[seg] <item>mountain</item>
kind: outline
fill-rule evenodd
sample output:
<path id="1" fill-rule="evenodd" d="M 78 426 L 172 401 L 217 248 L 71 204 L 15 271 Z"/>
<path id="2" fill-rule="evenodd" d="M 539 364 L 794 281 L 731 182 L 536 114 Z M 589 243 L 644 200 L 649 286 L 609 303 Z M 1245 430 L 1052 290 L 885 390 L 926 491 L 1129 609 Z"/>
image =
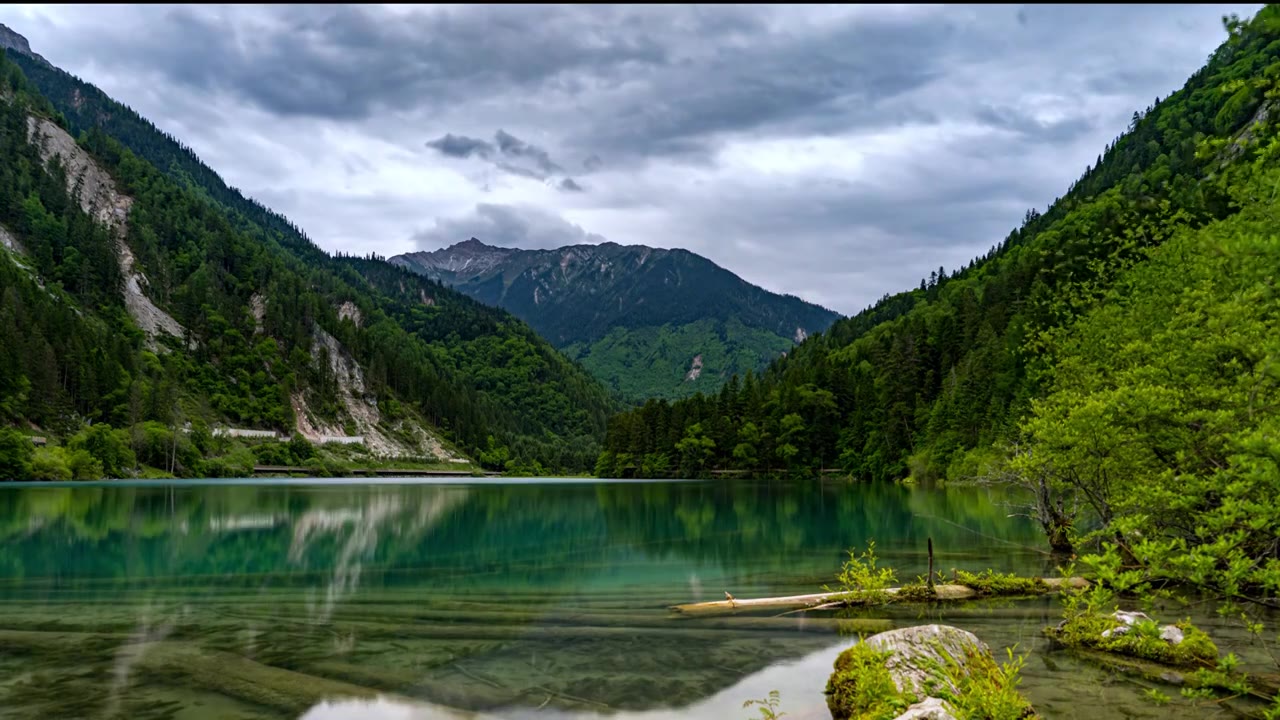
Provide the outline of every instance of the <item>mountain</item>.
<path id="1" fill-rule="evenodd" d="M 661 249 L 605 243 L 536 250 L 493 247 L 473 238 L 443 249 L 395 256 L 390 261 L 451 286 L 482 302 L 508 309 L 626 398 L 639 401 L 652 397 L 672 398 L 717 391 L 731 376 L 759 370 L 813 333 L 827 329 L 840 315 L 795 297 L 773 293 L 750 284 L 707 259 L 684 249 Z"/>
<path id="2" fill-rule="evenodd" d="M 43 477 L 128 473 L 139 464 L 183 475 L 243 474 L 252 464 L 456 462 L 532 472 L 581 470 L 593 461 L 613 399 L 604 388 L 515 317 L 377 258 L 333 257 L 316 246 L 291 222 L 230 188 L 186 147 L 107 95 L 31 54 L 22 37 L 3 27 L 6 54 L 0 66 L 0 426 L 18 425 L 64 446 L 19 459 L 18 466 Z M 223 427 L 298 435 L 316 444 L 331 436 L 360 437 L 356 447 L 247 442 L 213 430 Z"/>
<path id="3" fill-rule="evenodd" d="M 717 470 L 810 475 L 833 467 L 858 479 L 996 485 L 1008 510 L 1037 522 L 1055 556 L 1084 569 L 1106 594 L 1081 616 L 1102 621 L 1118 589 L 1139 598 L 1169 593 L 1215 603 L 1257 633 L 1259 600 L 1280 594 L 1280 503 L 1280 225 L 1280 6 L 1268 5 L 1247 21 L 1225 16 L 1227 38 L 1180 90 L 1134 115 L 1132 124 L 1045 213 L 1028 212 L 1022 224 L 987 254 L 956 273 L 893 296 L 804 343 L 762 376 L 726 386 L 718 396 L 655 402 L 611 418 L 596 473 L 606 476 L 706 476 Z"/>
<path id="4" fill-rule="evenodd" d="M 1265 224 L 1241 219 L 1276 212 L 1277 98 L 1280 94 L 1280 7 L 1268 6 L 1249 22 L 1227 19 L 1228 38 L 1180 90 L 1133 116 L 1133 123 L 1046 212 L 1028 211 L 1023 223 L 988 253 L 957 272 L 895 295 L 809 339 L 765 372 L 713 397 L 654 403 L 612 418 L 597 472 L 609 476 L 703 475 L 715 470 L 809 472 L 836 467 L 861 479 L 958 480 L 988 469 L 1006 445 L 1028 449 L 1034 424 L 1055 388 L 1067 397 L 1073 390 L 1054 379 L 1073 376 L 1084 386 L 1078 359 L 1059 352 L 1081 323 L 1128 303 L 1117 288 L 1153 286 L 1134 278 L 1156 266 L 1184 264 L 1188 279 L 1208 275 L 1221 254 L 1238 253 L 1232 263 L 1259 263 L 1271 285 L 1254 273 L 1219 276 L 1220 290 L 1204 291 L 1199 311 L 1190 286 L 1162 299 L 1183 311 L 1163 321 L 1217 338 L 1225 321 L 1214 316 L 1223 291 L 1232 289 L 1256 300 L 1236 321 L 1244 328 L 1267 326 L 1263 314 L 1275 307 L 1274 266 L 1256 245 L 1279 242 Z M 1206 399 L 1201 415 L 1151 417 L 1159 402 L 1124 386 L 1074 412 L 1112 418 L 1146 417 L 1167 446 L 1141 451 L 1164 462 L 1146 472 L 1180 477 L 1183 462 L 1205 457 L 1228 468 L 1221 439 L 1172 443 L 1190 428 L 1208 428 L 1223 421 Z M 1166 388 L 1171 398 L 1225 380 L 1263 392 L 1280 360 L 1268 357 L 1261 337 L 1204 349 L 1210 361 L 1179 368 L 1156 359 L 1130 382 Z M 1119 358 L 1136 350 L 1093 332 L 1094 348 L 1074 344 L 1097 371 L 1099 353 Z M 1136 344 L 1154 338 L 1166 325 L 1137 318 L 1123 336 Z M 1249 428 L 1262 417 L 1262 401 L 1229 410 L 1255 416 L 1236 427 Z M 1252 248 L 1238 237 L 1244 228 L 1262 234 Z M 1116 458 L 1140 451 L 1112 449 L 1098 456 Z"/>

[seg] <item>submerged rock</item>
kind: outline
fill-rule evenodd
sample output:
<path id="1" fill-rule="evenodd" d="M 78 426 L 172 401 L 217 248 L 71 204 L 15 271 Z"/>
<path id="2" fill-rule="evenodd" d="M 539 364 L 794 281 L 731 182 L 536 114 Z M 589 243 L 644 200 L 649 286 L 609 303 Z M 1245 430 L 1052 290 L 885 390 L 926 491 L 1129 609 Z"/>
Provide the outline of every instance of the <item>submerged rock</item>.
<path id="1" fill-rule="evenodd" d="M 893 630 L 872 636 L 843 652 L 836 661 L 826 688 L 828 707 L 834 720 L 893 717 L 897 720 L 952 720 L 969 715 L 989 697 L 1001 695 L 1024 705 L 1023 717 L 1034 717 L 1034 712 L 1009 684 L 1010 677 L 995 662 L 987 645 L 970 632 L 950 626 L 933 624 Z"/>

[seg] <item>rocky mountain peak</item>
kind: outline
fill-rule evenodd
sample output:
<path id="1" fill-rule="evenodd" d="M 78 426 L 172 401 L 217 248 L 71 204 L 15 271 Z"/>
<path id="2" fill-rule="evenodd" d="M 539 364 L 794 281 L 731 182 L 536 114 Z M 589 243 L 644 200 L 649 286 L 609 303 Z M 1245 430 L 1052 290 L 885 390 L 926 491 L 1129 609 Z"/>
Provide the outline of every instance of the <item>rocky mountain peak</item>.
<path id="1" fill-rule="evenodd" d="M 7 49 L 11 49 L 37 59 L 47 64 L 48 61 L 38 54 L 32 51 L 28 40 L 24 36 L 5 25 L 0 22 L 0 48 Z"/>

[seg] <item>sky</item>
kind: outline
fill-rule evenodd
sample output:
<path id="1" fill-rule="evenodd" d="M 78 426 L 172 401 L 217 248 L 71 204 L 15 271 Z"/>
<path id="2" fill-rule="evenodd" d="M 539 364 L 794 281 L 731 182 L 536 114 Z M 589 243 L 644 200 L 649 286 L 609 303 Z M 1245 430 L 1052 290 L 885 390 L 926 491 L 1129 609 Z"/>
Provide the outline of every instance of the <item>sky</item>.
<path id="1" fill-rule="evenodd" d="M 954 270 L 1001 241 L 1032 207 L 1042 210 L 1068 187 L 1140 110 L 1179 88 L 1224 38 L 1222 15 L 1251 16 L 1261 5 L 486 6 L 472 5 L 390 6 L 46 6 L 0 5 L 0 21 L 28 38 L 35 53 L 106 91 L 188 145 L 232 185 L 290 218 L 325 250 L 387 255 L 444 247 L 474 236 L 491 245 L 537 248 L 607 241 L 689 249 L 769 290 L 791 294 L 853 315 L 887 293 L 908 289 L 939 267 Z"/>

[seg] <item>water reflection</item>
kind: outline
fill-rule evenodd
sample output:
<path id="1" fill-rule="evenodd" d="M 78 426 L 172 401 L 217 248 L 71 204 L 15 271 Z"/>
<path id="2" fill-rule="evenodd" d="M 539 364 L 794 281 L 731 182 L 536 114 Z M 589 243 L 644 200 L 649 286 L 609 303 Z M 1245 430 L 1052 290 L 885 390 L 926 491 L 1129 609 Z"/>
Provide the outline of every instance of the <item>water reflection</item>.
<path id="1" fill-rule="evenodd" d="M 925 571 L 925 538 L 934 539 L 939 569 L 996 567 L 1021 572 L 1051 572 L 1036 530 L 981 492 L 814 483 L 291 484 L 0 486 L 0 706 L 8 718 L 86 717 L 177 718 L 466 717 L 469 711 L 495 717 L 739 717 L 742 701 L 780 688 L 791 718 L 821 707 L 823 678 L 844 638 L 832 617 L 671 619 L 665 606 L 691 600 L 811 591 L 830 579 L 848 548 L 874 538 L 884 561 L 908 578 Z M 952 618 L 998 648 L 1016 644 L 1040 653 L 1038 629 L 1057 612 L 1047 601 L 935 613 L 929 620 Z M 1086 668 L 1057 660 L 1054 668 L 1029 674 L 1029 691 L 1048 705 L 1099 687 Z M 1144 717 L 1139 694 L 1106 698 L 1119 717 Z M 881 613 L 881 625 L 921 623 L 918 609 Z"/>
<path id="2" fill-rule="evenodd" d="M 778 690 L 784 701 L 780 709 L 796 720 L 823 720 L 831 718 L 824 701 L 814 699 L 813 687 L 816 679 L 824 679 L 840 651 L 852 641 L 841 641 L 792 661 L 779 663 L 745 677 L 728 687 L 687 706 L 638 711 L 603 712 L 592 710 L 567 711 L 559 708 L 507 708 L 496 714 L 475 714 L 414 701 L 381 697 L 371 700 L 325 700 L 305 712 L 299 720 L 485 720 L 521 720 L 534 717 L 544 720 L 683 720 L 689 718 L 732 718 L 744 716 L 743 700 L 763 695 L 759 688 Z"/>

